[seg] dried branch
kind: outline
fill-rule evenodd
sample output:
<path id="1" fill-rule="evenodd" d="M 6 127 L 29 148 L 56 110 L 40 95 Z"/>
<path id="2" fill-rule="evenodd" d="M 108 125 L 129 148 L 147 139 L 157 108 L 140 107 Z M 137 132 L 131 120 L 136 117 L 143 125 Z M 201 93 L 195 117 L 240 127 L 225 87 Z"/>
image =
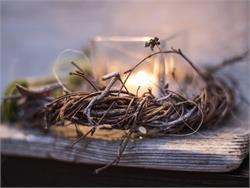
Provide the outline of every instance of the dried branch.
<path id="1" fill-rule="evenodd" d="M 70 74 L 79 76 L 86 80 L 96 91 L 91 92 L 87 91 L 83 92 L 72 92 L 56 98 L 41 107 L 39 112 L 42 119 L 36 120 L 44 123 L 46 128 L 55 125 L 63 124 L 67 121 L 84 126 L 91 126 L 90 130 L 85 134 L 80 136 L 72 145 L 77 143 L 85 138 L 89 135 L 93 135 L 98 127 L 107 124 L 111 125 L 111 129 L 118 129 L 123 130 L 127 133 L 122 140 L 118 150 L 117 157 L 107 165 L 97 170 L 99 172 L 104 169 L 119 162 L 126 147 L 128 142 L 133 134 L 137 136 L 152 136 L 154 137 L 174 133 L 182 133 L 191 130 L 191 134 L 197 132 L 202 127 L 220 120 L 231 111 L 234 104 L 234 92 L 223 80 L 214 78 L 212 74 L 207 75 L 201 71 L 184 55 L 180 49 L 174 49 L 163 51 L 162 52 L 159 47 L 159 51 L 151 54 L 144 58 L 131 68 L 123 73 L 127 75 L 122 81 L 120 74 L 116 72 L 103 76 L 102 80 L 110 80 L 103 90 L 99 89 L 96 83 L 95 83 L 84 74 L 80 67 L 72 63 L 78 70 Z M 183 58 L 197 73 L 200 77 L 202 81 L 206 83 L 204 88 L 197 95 L 190 99 L 175 91 L 169 90 L 167 85 L 162 89 L 166 95 L 159 98 L 153 95 L 150 89 L 141 96 L 130 93 L 126 85 L 126 83 L 133 71 L 136 69 L 148 59 L 159 54 L 167 55 L 172 54 L 176 54 Z M 152 49 L 160 44 L 159 40 L 154 39 L 145 44 Z M 121 85 L 120 89 L 115 89 L 114 86 L 118 81 Z M 227 66 L 231 62 L 241 58 L 235 58 L 230 61 L 225 61 Z M 28 89 L 18 87 L 22 93 Z M 32 95 L 37 94 L 33 92 Z"/>

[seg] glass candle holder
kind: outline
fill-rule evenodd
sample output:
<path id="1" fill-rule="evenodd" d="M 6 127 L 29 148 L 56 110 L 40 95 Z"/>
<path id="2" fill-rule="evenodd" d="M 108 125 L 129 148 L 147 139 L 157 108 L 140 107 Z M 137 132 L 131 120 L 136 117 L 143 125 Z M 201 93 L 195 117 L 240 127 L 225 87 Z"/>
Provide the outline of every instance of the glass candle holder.
<path id="1" fill-rule="evenodd" d="M 142 36 L 138 37 L 110 36 L 112 37 L 99 36 L 95 37 L 92 41 L 91 46 L 91 63 L 94 68 L 94 75 L 100 82 L 103 75 L 113 72 L 119 72 L 123 80 L 127 77 L 123 73 L 133 67 L 139 62 L 151 54 L 160 50 L 162 51 L 168 49 L 172 46 L 179 47 L 187 46 L 182 43 L 184 43 L 183 36 L 181 35 L 172 35 L 160 40 L 160 49 L 155 48 L 152 52 L 150 48 L 145 48 L 145 43 L 155 37 Z M 148 59 L 135 69 L 129 77 L 126 82 L 126 86 L 130 92 L 136 94 L 141 95 L 150 88 L 155 95 L 160 96 L 162 92 L 161 93 L 161 89 L 166 85 L 169 80 L 168 75 L 175 63 L 176 56 L 167 56 L 164 54 L 159 54 Z M 118 83 L 115 87 L 119 87 Z M 174 85 L 171 86 L 175 87 Z"/>

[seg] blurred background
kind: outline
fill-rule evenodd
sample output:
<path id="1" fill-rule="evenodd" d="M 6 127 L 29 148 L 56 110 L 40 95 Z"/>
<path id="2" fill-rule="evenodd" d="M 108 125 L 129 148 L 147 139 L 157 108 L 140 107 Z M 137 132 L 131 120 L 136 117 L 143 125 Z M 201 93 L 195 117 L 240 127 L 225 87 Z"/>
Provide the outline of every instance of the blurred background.
<path id="1" fill-rule="evenodd" d="M 1 64 L 0 95 L 9 82 L 15 79 L 41 77 L 52 74 L 52 67 L 58 55 L 65 49 L 81 50 L 88 46 L 90 41 L 97 35 L 110 36 L 156 36 L 161 39 L 181 32 L 181 41 L 176 48 L 181 48 L 186 55 L 198 66 L 209 64 L 218 64 L 224 60 L 243 53 L 249 48 L 250 40 L 250 0 L 0 0 L 1 10 L 1 50 L 0 57 Z M 249 166 L 244 163 L 244 171 L 222 174 L 191 173 L 189 175 L 185 172 L 176 173 L 170 172 L 128 169 L 111 169 L 106 175 L 102 173 L 99 179 L 92 175 L 95 166 L 84 166 L 60 163 L 53 160 L 38 160 L 27 158 L 2 158 L 2 163 L 4 174 L 2 179 L 3 185 L 64 185 L 93 185 L 121 185 L 124 179 L 124 172 L 128 171 L 126 183 L 133 185 L 141 181 L 144 186 L 150 181 L 152 186 L 162 182 L 176 186 L 183 182 L 187 186 L 189 181 L 195 183 L 191 185 L 211 185 L 216 184 L 220 186 L 248 185 Z M 236 92 L 240 93 L 250 101 L 249 91 L 250 87 L 249 75 L 250 69 L 249 63 L 240 63 L 226 68 L 226 72 L 238 82 Z M 248 111 L 243 104 L 238 106 L 242 107 L 227 125 L 228 131 L 238 133 L 249 133 L 249 107 L 246 103 Z M 179 181 L 180 177 L 184 181 Z"/>
<path id="2" fill-rule="evenodd" d="M 250 31 L 249 18 L 250 1 L 246 0 L 146 0 L 124 0 L 122 1 L 110 0 L 103 1 L 99 0 L 76 0 L 72 1 L 46 0 L 41 1 L 25 0 L 5 0 L 1 2 L 1 68 L 1 92 L 8 82 L 14 79 L 46 75 L 51 74 L 51 67 L 59 53 L 66 48 L 80 49 L 87 45 L 90 40 L 97 35 L 150 36 L 154 36 L 165 37 L 180 31 L 185 33 L 185 42 L 188 46 L 185 52 L 195 63 L 218 63 L 224 59 L 244 52 L 248 48 Z M 249 75 L 249 67 L 239 74 Z"/>

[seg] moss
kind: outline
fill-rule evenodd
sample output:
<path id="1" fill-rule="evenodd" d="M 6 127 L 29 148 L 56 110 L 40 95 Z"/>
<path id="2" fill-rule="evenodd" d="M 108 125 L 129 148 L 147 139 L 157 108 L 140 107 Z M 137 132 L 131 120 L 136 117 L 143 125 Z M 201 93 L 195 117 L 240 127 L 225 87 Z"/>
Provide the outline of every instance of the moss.
<path id="1" fill-rule="evenodd" d="M 1 104 L 1 121 L 9 122 L 13 122 L 17 120 L 17 101 L 14 99 L 6 99 L 8 100 L 3 100 Z M 14 80 L 8 85 L 7 86 L 4 92 L 4 96 L 11 96 L 17 94 L 18 94 L 18 90 L 16 88 L 16 83 L 17 83 L 25 87 L 28 87 L 28 82 L 25 80 Z"/>

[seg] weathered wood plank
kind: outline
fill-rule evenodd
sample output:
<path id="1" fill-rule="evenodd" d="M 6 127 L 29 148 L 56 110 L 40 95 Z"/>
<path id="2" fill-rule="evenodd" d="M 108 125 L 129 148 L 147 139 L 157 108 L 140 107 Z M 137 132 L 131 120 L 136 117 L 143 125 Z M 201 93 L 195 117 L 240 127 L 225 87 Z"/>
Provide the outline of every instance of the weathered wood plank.
<path id="1" fill-rule="evenodd" d="M 187 171 L 220 172 L 227 172 L 238 168 L 248 153 L 249 143 L 249 134 L 235 134 L 228 133 L 212 134 L 208 131 L 204 133 L 201 132 L 203 136 L 195 134 L 190 136 L 169 136 L 158 138 L 151 138 L 136 140 L 129 143 L 119 164 L 121 166 L 141 167 L 148 168 Z M 1 151 L 3 154 L 25 156 L 43 158 L 50 158 L 63 161 L 78 163 L 101 164 L 106 164 L 115 158 L 117 148 L 120 142 L 117 138 L 118 130 L 113 137 L 102 136 L 108 133 L 100 130 L 94 138 L 88 138 L 83 142 L 78 143 L 72 149 L 71 145 L 73 140 L 68 137 L 73 135 L 72 128 L 57 128 L 52 133 L 46 134 L 37 130 L 26 130 L 12 126 L 2 125 L 0 137 L 2 146 Z"/>

